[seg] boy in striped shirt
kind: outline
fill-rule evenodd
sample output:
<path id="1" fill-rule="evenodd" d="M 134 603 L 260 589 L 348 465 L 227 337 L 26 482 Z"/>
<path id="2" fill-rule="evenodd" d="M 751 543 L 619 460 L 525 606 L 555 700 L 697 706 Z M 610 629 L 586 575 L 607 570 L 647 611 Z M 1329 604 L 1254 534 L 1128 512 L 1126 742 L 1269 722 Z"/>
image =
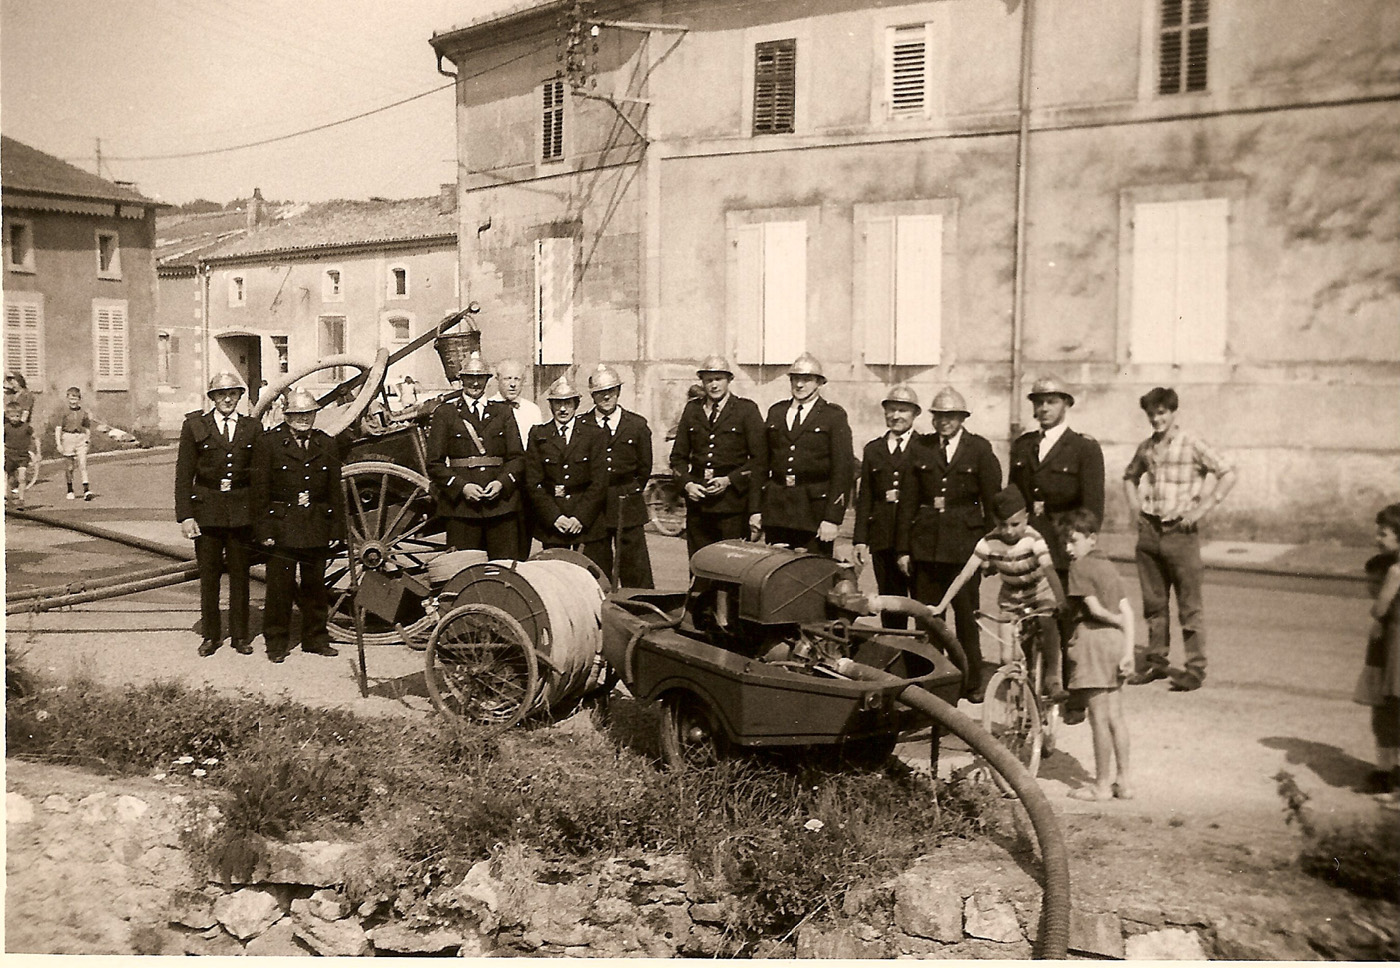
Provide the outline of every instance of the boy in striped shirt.
<path id="1" fill-rule="evenodd" d="M 1035 619 L 1041 630 L 1040 640 L 1045 659 L 1045 693 L 1050 702 L 1061 702 L 1069 697 L 1063 686 L 1062 662 L 1058 628 L 1052 612 L 1065 601 L 1065 592 L 1058 578 L 1046 539 L 1028 524 L 1029 517 L 1023 496 L 1016 486 L 1008 486 L 996 494 L 992 502 L 992 509 L 999 526 L 977 542 L 972 555 L 935 608 L 938 613 L 944 612 L 962 586 L 981 568 L 1000 577 L 999 605 L 1005 612 L 1047 611 Z"/>

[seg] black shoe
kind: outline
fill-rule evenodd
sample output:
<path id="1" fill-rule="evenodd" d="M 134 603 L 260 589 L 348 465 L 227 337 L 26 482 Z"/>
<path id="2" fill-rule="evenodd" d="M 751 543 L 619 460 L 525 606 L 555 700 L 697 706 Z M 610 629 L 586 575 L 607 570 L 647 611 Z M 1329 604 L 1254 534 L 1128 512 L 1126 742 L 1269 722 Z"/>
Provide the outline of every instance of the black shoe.
<path id="1" fill-rule="evenodd" d="M 197 651 L 200 657 L 207 657 L 211 655 L 220 648 L 222 642 L 218 639 L 205 638 L 202 642 Z"/>
<path id="2" fill-rule="evenodd" d="M 1368 774 L 1363 783 L 1361 792 L 1371 794 L 1386 793 L 1392 791 L 1392 783 L 1391 772 L 1379 769 L 1373 769 Z"/>
<path id="3" fill-rule="evenodd" d="M 1163 668 L 1154 666 L 1134 674 L 1128 677 L 1126 681 L 1128 685 L 1144 685 L 1160 680 L 1169 678 L 1169 673 Z"/>
<path id="4" fill-rule="evenodd" d="M 243 655 L 249 655 L 253 653 L 253 649 L 251 644 L 246 639 L 234 638 L 231 643 L 233 650 Z"/>
<path id="5" fill-rule="evenodd" d="M 306 653 L 330 657 L 334 657 L 339 655 L 339 650 L 335 648 L 328 643 L 309 644 L 303 643 L 301 647 L 302 651 Z"/>
<path id="6" fill-rule="evenodd" d="M 1172 683 L 1169 691 L 1174 692 L 1186 692 L 1198 690 L 1203 684 L 1202 679 L 1191 673 L 1183 673 L 1172 676 Z"/>
<path id="7" fill-rule="evenodd" d="M 284 649 L 276 649 L 269 647 L 267 651 L 267 657 L 270 662 L 277 663 L 282 663 L 288 655 L 288 651 Z"/>

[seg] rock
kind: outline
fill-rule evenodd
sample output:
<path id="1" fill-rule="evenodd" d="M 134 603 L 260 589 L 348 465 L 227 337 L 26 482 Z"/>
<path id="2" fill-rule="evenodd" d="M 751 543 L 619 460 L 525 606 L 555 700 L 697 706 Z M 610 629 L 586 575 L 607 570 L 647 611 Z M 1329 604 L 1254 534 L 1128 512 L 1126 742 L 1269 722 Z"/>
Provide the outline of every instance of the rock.
<path id="1" fill-rule="evenodd" d="M 999 896 L 985 893 L 975 893 L 967 899 L 964 909 L 965 933 L 970 937 L 1003 943 L 1010 943 L 1022 940 L 1022 931 L 1011 905 Z"/>
<path id="2" fill-rule="evenodd" d="M 282 907 L 277 898 L 269 891 L 256 888 L 244 888 L 231 894 L 227 894 L 214 901 L 213 912 L 216 920 L 238 939 L 245 941 L 262 933 L 279 920 L 283 914 Z"/>
<path id="3" fill-rule="evenodd" d="M 246 944 L 245 954 L 249 956 L 311 956 L 309 952 L 296 941 L 295 929 L 290 919 L 283 919 Z"/>
<path id="4" fill-rule="evenodd" d="M 882 944 L 862 941 L 845 927 L 834 925 L 826 926 L 809 923 L 798 929 L 796 941 L 796 958 L 801 959 L 877 959 L 885 956 Z"/>
<path id="5" fill-rule="evenodd" d="M 206 930 L 216 925 L 218 921 L 214 914 L 214 903 L 212 899 L 201 893 L 193 891 L 176 891 L 170 897 L 169 923 L 197 930 Z"/>
<path id="6" fill-rule="evenodd" d="M 539 926 L 539 933 L 542 940 L 545 944 L 551 944 L 563 947 L 570 947 L 583 945 L 587 939 L 587 933 L 585 928 L 581 923 L 566 924 L 559 922 L 551 921 Z"/>
<path id="7" fill-rule="evenodd" d="M 660 941 L 673 951 L 688 938 L 692 925 L 692 921 L 683 904 L 664 904 L 645 907 L 638 911 L 639 921 L 654 932 Z"/>
<path id="8" fill-rule="evenodd" d="M 623 922 L 631 918 L 634 913 L 634 907 L 623 899 L 609 896 L 598 897 L 592 906 L 586 918 L 595 925 L 608 926 Z"/>
<path id="9" fill-rule="evenodd" d="M 32 803 L 22 794 L 12 791 L 6 793 L 5 814 L 6 825 L 20 825 L 27 824 L 33 821 L 34 813 Z"/>
<path id="10" fill-rule="evenodd" d="M 1125 955 L 1128 960 L 1206 960 L 1208 956 L 1197 932 L 1178 927 L 1169 927 L 1130 937 L 1126 942 Z"/>
<path id="11" fill-rule="evenodd" d="M 683 855 L 669 854 L 661 855 L 649 854 L 643 857 L 629 877 L 634 884 L 680 887 L 690 878 L 692 871 L 689 861 Z"/>
<path id="12" fill-rule="evenodd" d="M 405 955 L 432 955 L 459 949 L 463 940 L 460 933 L 440 927 L 414 927 L 397 922 L 390 922 L 373 929 L 367 933 L 377 952 L 388 952 Z"/>
<path id="13" fill-rule="evenodd" d="M 201 935 L 189 937 L 184 940 L 184 950 L 186 954 L 197 956 L 241 956 L 245 954 L 244 946 L 235 938 L 221 928 L 216 928 Z"/>
<path id="14" fill-rule="evenodd" d="M 1208 927 L 1211 923 L 1210 919 L 1186 908 L 1176 907 L 1167 907 L 1162 911 L 1165 923 L 1182 926 L 1195 926 Z"/>
<path id="15" fill-rule="evenodd" d="M 374 917 L 387 902 L 388 898 L 381 897 L 365 900 L 356 909 L 357 916 L 363 919 L 368 919 Z"/>
<path id="16" fill-rule="evenodd" d="M 369 938 L 361 926 L 353 920 L 329 920 L 295 915 L 292 920 L 295 936 L 317 955 L 331 957 L 356 957 L 370 955 L 373 950 Z"/>
<path id="17" fill-rule="evenodd" d="M 291 912 L 295 915 L 327 921 L 336 921 L 348 917 L 351 905 L 346 898 L 332 890 L 323 889 L 317 891 L 309 898 L 301 898 L 290 901 Z"/>
<path id="18" fill-rule="evenodd" d="M 1240 961 L 1308 961 L 1321 960 L 1321 956 L 1302 937 L 1286 931 L 1272 930 L 1260 926 L 1227 919 L 1218 922 L 1215 926 L 1215 957 L 1223 960 Z"/>
<path id="19" fill-rule="evenodd" d="M 71 812 L 72 806 L 66 797 L 60 794 L 51 794 L 42 801 L 42 805 L 45 809 L 55 813 L 63 814 L 67 814 Z"/>
<path id="20" fill-rule="evenodd" d="M 247 883 L 274 883 L 307 885 L 319 887 L 332 887 L 344 882 L 344 857 L 353 848 L 350 844 L 315 841 L 300 843 L 285 843 L 266 841 L 258 862 Z"/>
<path id="21" fill-rule="evenodd" d="M 116 821 L 129 824 L 144 816 L 150 809 L 147 802 L 139 798 L 128 795 L 122 795 L 117 798 L 113 807 Z"/>
<path id="22" fill-rule="evenodd" d="M 127 866 L 134 866 L 139 862 L 144 852 L 142 843 L 138 840 L 130 838 L 121 838 L 112 843 L 113 854 L 118 861 Z"/>
<path id="23" fill-rule="evenodd" d="M 853 932 L 861 941 L 872 942 L 883 939 L 883 932 L 872 925 L 859 921 L 854 923 Z"/>
<path id="24" fill-rule="evenodd" d="M 842 900 L 842 911 L 846 916 L 854 918 L 887 907 L 891 899 L 888 887 L 866 882 L 855 885 L 848 890 Z"/>
<path id="25" fill-rule="evenodd" d="M 729 906 L 723 903 L 696 903 L 691 905 L 689 911 L 692 921 L 705 924 L 726 924 L 729 919 Z"/>
<path id="26" fill-rule="evenodd" d="M 1084 912 L 1078 909 L 1071 909 L 1068 949 L 1072 952 L 1096 955 L 1102 957 L 1120 959 L 1124 956 L 1124 943 L 1120 918 L 1116 914 Z"/>
<path id="27" fill-rule="evenodd" d="M 98 791 L 81 799 L 77 805 L 81 819 L 85 822 L 91 824 L 101 822 L 107 818 L 107 804 L 108 794 L 102 791 Z"/>
<path id="28" fill-rule="evenodd" d="M 895 884 L 895 923 L 907 934 L 948 943 L 962 940 L 963 935 L 963 899 L 960 893 L 934 881 L 932 870 L 926 873 L 910 871 L 899 877 Z"/>
<path id="29" fill-rule="evenodd" d="M 682 954 L 697 957 L 715 958 L 720 956 L 724 942 L 724 931 L 720 929 L 707 924 L 697 924 L 692 927 L 690 934 L 680 949 Z"/>
<path id="30" fill-rule="evenodd" d="M 493 932 L 499 925 L 500 894 L 504 884 L 491 875 L 491 865 L 489 861 L 481 861 L 474 865 L 452 892 L 457 907 L 467 913 L 475 916 L 480 930 L 486 932 Z"/>
<path id="31" fill-rule="evenodd" d="M 1162 910 L 1146 907 L 1126 906 L 1118 910 L 1119 917 L 1124 920 L 1154 926 L 1161 926 L 1166 923 Z"/>

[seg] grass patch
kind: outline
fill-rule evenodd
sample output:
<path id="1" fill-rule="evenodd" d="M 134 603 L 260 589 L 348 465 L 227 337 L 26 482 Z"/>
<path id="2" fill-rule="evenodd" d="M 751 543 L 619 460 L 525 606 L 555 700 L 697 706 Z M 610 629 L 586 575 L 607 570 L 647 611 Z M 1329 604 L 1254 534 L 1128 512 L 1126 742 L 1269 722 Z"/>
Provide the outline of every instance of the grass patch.
<path id="1" fill-rule="evenodd" d="M 1299 828 L 1304 843 L 1298 863 L 1304 872 L 1360 897 L 1400 903 L 1400 826 L 1391 814 L 1376 820 L 1332 827 L 1321 827 L 1313 819 L 1306 805 L 1311 796 L 1299 787 L 1291 772 L 1281 771 L 1274 776 L 1278 794 L 1284 802 L 1285 822 Z"/>

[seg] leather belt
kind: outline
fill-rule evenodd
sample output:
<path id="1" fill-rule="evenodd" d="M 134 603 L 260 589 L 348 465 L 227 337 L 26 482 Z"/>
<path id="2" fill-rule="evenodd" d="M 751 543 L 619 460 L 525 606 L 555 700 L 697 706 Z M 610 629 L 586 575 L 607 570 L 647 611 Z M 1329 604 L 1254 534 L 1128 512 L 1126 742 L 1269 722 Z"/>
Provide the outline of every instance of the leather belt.
<path id="1" fill-rule="evenodd" d="M 495 467 L 503 465 L 503 459 L 499 457 L 478 456 L 463 458 L 447 458 L 447 466 L 454 468 L 472 468 Z"/>
<path id="2" fill-rule="evenodd" d="M 940 505 L 929 502 L 919 504 L 920 508 L 928 507 L 943 510 L 949 510 L 971 508 L 979 508 L 980 504 L 976 502 L 969 502 L 947 503 Z"/>

